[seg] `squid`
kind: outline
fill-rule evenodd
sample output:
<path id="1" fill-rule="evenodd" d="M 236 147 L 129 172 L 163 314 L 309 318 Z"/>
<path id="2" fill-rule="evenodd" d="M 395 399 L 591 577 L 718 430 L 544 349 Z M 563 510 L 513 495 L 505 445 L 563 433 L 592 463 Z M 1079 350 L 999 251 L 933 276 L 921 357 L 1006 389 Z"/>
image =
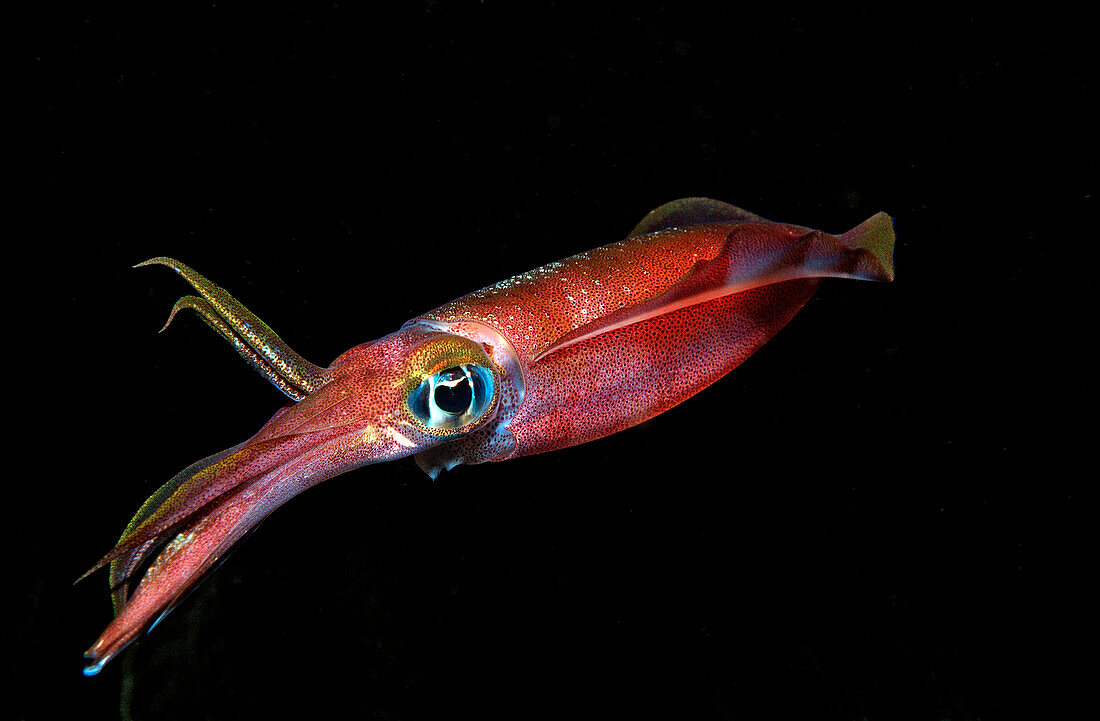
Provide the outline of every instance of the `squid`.
<path id="1" fill-rule="evenodd" d="M 459 465 L 507 460 L 589 442 L 641 423 L 688 399 L 731 371 L 777 333 L 809 300 L 826 277 L 890 282 L 894 277 L 894 221 L 882 211 L 840 236 L 766 219 L 728 204 L 702 197 L 670 201 L 647 214 L 625 239 L 541 267 L 476 291 L 413 319 L 392 334 L 350 349 L 325 368 L 306 361 L 229 293 L 178 260 L 159 256 L 134 266 L 162 265 L 177 271 L 196 291 L 174 305 L 165 329 L 180 310 L 190 309 L 234 346 L 241 356 L 291 400 L 245 442 L 196 462 L 175 475 L 139 507 L 114 548 L 81 577 L 107 566 L 115 617 L 85 654 L 85 675 L 92 675 L 158 622 L 241 538 L 288 499 L 320 482 L 360 467 L 410 456 L 432 478 Z M 131 578 L 146 570 L 131 594 Z"/>

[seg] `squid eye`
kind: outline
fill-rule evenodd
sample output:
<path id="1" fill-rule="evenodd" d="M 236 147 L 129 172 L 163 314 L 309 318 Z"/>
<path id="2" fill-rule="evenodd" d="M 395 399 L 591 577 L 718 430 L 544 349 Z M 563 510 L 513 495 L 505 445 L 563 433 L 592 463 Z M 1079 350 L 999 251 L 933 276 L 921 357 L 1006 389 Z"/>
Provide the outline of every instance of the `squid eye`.
<path id="1" fill-rule="evenodd" d="M 428 429 L 451 430 L 460 428 L 481 419 L 489 409 L 495 393 L 492 373 L 486 368 L 473 364 L 466 364 L 444 370 L 426 378 L 408 397 L 408 406 L 413 413 Z"/>

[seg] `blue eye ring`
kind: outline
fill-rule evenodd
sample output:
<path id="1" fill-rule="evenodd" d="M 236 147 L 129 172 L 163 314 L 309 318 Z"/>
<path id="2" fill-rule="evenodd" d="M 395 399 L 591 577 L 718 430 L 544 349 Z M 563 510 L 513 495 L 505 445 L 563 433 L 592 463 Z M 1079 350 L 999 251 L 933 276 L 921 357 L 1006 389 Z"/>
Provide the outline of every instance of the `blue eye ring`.
<path id="1" fill-rule="evenodd" d="M 489 368 L 473 363 L 466 363 L 442 370 L 426 377 L 408 396 L 407 403 L 410 410 L 419 422 L 432 431 L 451 431 L 463 428 L 481 420 L 493 407 L 497 392 L 494 374 Z"/>

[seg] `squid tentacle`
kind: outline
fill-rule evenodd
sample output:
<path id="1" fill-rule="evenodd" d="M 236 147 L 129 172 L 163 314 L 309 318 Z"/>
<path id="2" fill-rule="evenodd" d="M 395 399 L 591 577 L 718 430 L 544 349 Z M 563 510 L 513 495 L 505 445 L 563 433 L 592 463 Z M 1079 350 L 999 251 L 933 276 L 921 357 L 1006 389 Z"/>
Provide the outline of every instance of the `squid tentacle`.
<path id="1" fill-rule="evenodd" d="M 279 373 L 278 369 L 268 362 L 218 314 L 214 306 L 203 298 L 192 296 L 184 296 L 178 300 L 173 307 L 169 317 L 160 333 L 167 329 L 179 311 L 183 309 L 193 309 L 207 325 L 224 338 L 233 346 L 245 361 L 287 396 L 296 401 L 300 401 L 308 395 L 309 389 L 296 385 Z"/>
<path id="2" fill-rule="evenodd" d="M 167 482 L 146 500 L 131 520 L 117 542 L 119 546 L 127 541 L 146 520 L 155 515 L 168 499 L 187 481 L 206 468 L 218 462 L 238 450 L 243 444 L 238 445 L 214 454 L 190 465 Z M 145 556 L 169 535 L 173 527 L 162 528 L 158 533 L 109 561 L 109 582 L 114 610 L 116 615 L 128 599 L 127 581 Z M 97 569 L 93 568 L 83 575 L 80 580 Z M 97 568 L 103 566 L 101 561 Z"/>
<path id="3" fill-rule="evenodd" d="M 227 491 L 254 476 L 258 469 L 263 469 L 265 455 L 273 455 L 279 450 L 288 450 L 302 444 L 295 442 L 302 436 L 290 435 L 270 438 L 238 448 L 229 453 L 219 454 L 189 467 L 166 483 L 139 509 L 116 546 L 79 578 L 78 582 L 103 566 L 122 558 L 115 574 L 130 571 L 150 547 Z M 112 585 L 125 579 L 111 578 Z"/>
<path id="4" fill-rule="evenodd" d="M 173 309 L 169 322 L 179 309 L 191 308 L 199 312 L 203 319 L 222 335 L 230 340 L 250 363 L 270 379 L 268 371 L 258 365 L 242 348 L 246 344 L 284 381 L 304 394 L 309 394 L 330 380 L 328 371 L 307 361 L 292 349 L 264 322 L 225 290 L 185 264 L 172 258 L 159 256 L 135 265 L 135 268 L 151 265 L 164 265 L 177 271 L 199 294 L 206 303 L 196 303 L 194 297 L 181 299 Z M 275 384 L 289 396 L 294 397 L 283 385 Z M 237 338 L 226 335 L 230 328 Z M 213 321 L 216 316 L 222 322 Z"/>
<path id="5" fill-rule="evenodd" d="M 192 464 L 168 481 L 145 502 L 131 520 L 115 547 L 79 578 L 77 582 L 110 563 L 110 584 L 116 604 L 126 601 L 125 582 L 144 556 L 172 533 L 231 490 L 322 443 L 327 434 L 339 433 L 347 420 L 343 415 L 343 407 L 349 399 L 347 391 L 329 385 L 293 407 L 297 411 L 288 425 L 283 417 L 288 407 L 278 413 L 249 441 Z"/>

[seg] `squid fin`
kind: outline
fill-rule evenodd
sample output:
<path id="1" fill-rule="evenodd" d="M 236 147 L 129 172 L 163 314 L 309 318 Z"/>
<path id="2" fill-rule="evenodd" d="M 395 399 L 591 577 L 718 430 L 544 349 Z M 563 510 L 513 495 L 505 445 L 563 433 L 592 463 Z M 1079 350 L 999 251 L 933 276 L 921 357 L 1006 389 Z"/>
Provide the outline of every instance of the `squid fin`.
<path id="1" fill-rule="evenodd" d="M 721 222 L 767 222 L 764 218 L 727 203 L 707 198 L 689 197 L 668 202 L 649 212 L 626 237 L 632 237 L 673 228 Z"/>
<path id="2" fill-rule="evenodd" d="M 873 257 L 872 272 L 873 277 L 866 277 L 862 279 L 881 281 L 892 281 L 894 277 L 894 252 L 895 236 L 892 218 L 886 212 L 879 212 L 859 225 L 838 237 L 841 243 L 853 251 L 860 250 L 865 251 Z M 876 263 L 878 267 L 876 276 L 874 267 Z"/>
<path id="3" fill-rule="evenodd" d="M 561 336 L 533 360 L 539 360 L 556 351 L 605 333 L 694 305 L 761 286 L 797 279 L 835 277 L 880 281 L 893 281 L 893 224 L 888 214 L 879 213 L 845 234 L 838 236 L 793 226 L 769 223 L 743 222 L 731 230 L 718 254 L 713 259 L 696 262 L 683 277 L 662 293 L 648 300 L 621 308 Z"/>

